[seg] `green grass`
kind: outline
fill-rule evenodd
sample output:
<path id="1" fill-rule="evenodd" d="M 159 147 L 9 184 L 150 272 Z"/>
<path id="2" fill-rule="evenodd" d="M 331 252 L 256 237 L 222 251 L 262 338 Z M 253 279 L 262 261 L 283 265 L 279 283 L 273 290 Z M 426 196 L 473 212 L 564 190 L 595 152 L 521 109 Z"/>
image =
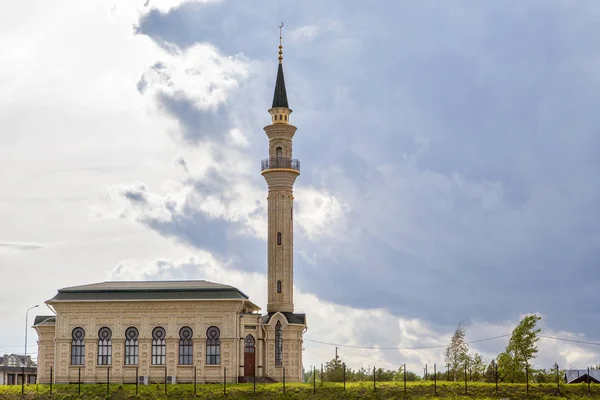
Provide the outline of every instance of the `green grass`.
<path id="1" fill-rule="evenodd" d="M 197 384 L 197 399 L 368 399 L 421 399 L 437 397 L 459 399 L 502 399 L 507 398 L 552 399 L 566 398 L 571 399 L 581 399 L 600 398 L 600 385 L 591 384 L 591 395 L 588 395 L 588 388 L 586 384 L 565 385 L 561 384 L 561 396 L 558 398 L 556 384 L 530 384 L 528 397 L 525 384 L 500 384 L 498 394 L 494 384 L 469 382 L 466 396 L 464 383 L 437 382 L 437 396 L 434 395 L 434 386 L 432 381 L 407 383 L 406 394 L 402 382 L 378 382 L 374 391 L 372 382 L 347 383 L 345 392 L 342 383 L 317 383 L 316 394 L 313 394 L 313 384 L 287 384 L 284 396 L 282 384 L 257 384 L 255 395 L 252 384 L 227 384 L 227 396 L 223 395 L 223 384 Z M 21 386 L 0 386 L 0 400 L 23 399 L 111 399 L 115 400 L 134 399 L 152 400 L 169 399 L 194 399 L 193 384 L 168 385 L 166 397 L 163 384 L 139 385 L 139 394 L 135 396 L 135 385 L 110 384 L 110 394 L 106 396 L 106 384 L 93 384 L 81 385 L 81 398 L 78 394 L 78 385 L 54 385 L 50 396 L 49 385 L 29 385 L 25 387 L 25 396 L 21 398 Z"/>

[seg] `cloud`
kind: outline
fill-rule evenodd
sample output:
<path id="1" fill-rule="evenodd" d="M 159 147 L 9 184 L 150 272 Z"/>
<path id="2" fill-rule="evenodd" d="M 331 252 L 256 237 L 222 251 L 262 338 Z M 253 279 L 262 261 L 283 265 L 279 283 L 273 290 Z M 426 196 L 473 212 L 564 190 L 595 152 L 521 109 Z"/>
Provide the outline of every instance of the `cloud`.
<path id="1" fill-rule="evenodd" d="M 173 117 L 180 123 L 185 139 L 193 142 L 208 137 L 217 138 L 230 124 L 230 117 L 223 107 L 230 94 L 239 86 L 239 81 L 245 78 L 248 74 L 247 67 L 242 57 L 224 57 L 218 54 L 217 50 L 212 46 L 204 44 L 200 44 L 181 50 L 175 46 L 169 46 L 169 53 L 164 55 L 162 61 L 157 61 L 143 74 L 138 83 L 137 88 L 141 94 L 156 98 L 160 108 Z"/>
<path id="2" fill-rule="evenodd" d="M 0 242 L 0 249 L 3 249 L 19 251 L 31 251 L 43 249 L 47 247 L 46 245 L 34 243 L 25 243 L 5 242 Z"/>
<path id="3" fill-rule="evenodd" d="M 538 2 L 546 14 L 534 18 L 537 24 L 557 27 L 542 38 L 531 31 L 530 21 L 519 4 L 505 10 L 493 4 L 470 7 L 446 7 L 442 11 L 425 4 L 413 7 L 397 5 L 391 13 L 372 8 L 355 17 L 358 3 L 335 3 L 319 8 L 321 17 L 335 9 L 335 19 L 345 21 L 311 46 L 295 46 L 293 39 L 287 48 L 286 80 L 295 123 L 299 128 L 294 140 L 294 154 L 303 161 L 303 172 L 296 185 L 298 206 L 296 281 L 301 290 L 313 293 L 322 299 L 354 307 L 384 308 L 393 314 L 451 325 L 462 319 L 506 321 L 525 311 L 537 310 L 550 317 L 558 330 L 574 327 L 591 333 L 589 318 L 568 312 L 581 303 L 571 297 L 573 287 L 560 284 L 567 264 L 571 273 L 586 274 L 600 256 L 596 240 L 599 224 L 581 215 L 597 215 L 600 191 L 588 185 L 600 165 L 587 149 L 597 148 L 595 98 L 582 89 L 596 80 L 588 73 L 576 73 L 595 59 L 596 55 L 580 58 L 588 49 L 569 21 L 581 11 Z M 149 13 L 141 19 L 139 32 L 156 41 L 188 49 L 196 42 L 210 42 L 223 55 L 244 53 L 249 73 L 240 80 L 234 98 L 249 98 L 251 87 L 268 93 L 274 74 L 257 72 L 267 53 L 258 51 L 262 30 L 249 28 L 245 36 L 207 21 L 217 21 L 224 11 L 222 4 L 200 5 L 187 4 L 164 13 Z M 178 219 L 209 227 L 231 242 L 239 239 L 240 220 L 226 217 L 228 206 L 219 208 L 213 199 L 229 199 L 229 189 L 237 179 L 255 179 L 248 175 L 220 172 L 225 185 L 201 183 L 196 187 L 220 194 L 202 195 L 198 208 L 186 208 Z M 214 244 L 192 228 L 178 229 L 161 225 L 157 230 L 211 252 Z M 317 33 L 315 21 L 300 12 L 290 37 L 305 38 Z M 231 125 L 214 128 L 223 132 L 243 121 L 240 103 L 232 102 L 223 107 L 221 118 L 228 114 Z M 259 254 L 228 246 L 231 257 L 248 262 Z M 182 111 L 195 102 L 183 98 L 173 116 L 202 125 Z M 592 273 L 589 280 L 573 283 L 582 297 L 597 282 Z M 235 162 L 245 155 L 217 152 L 220 162 Z M 421 29 L 423 19 L 436 26 L 436 32 L 452 32 L 442 37 Z M 262 232 L 258 220 L 264 217 L 263 205 L 247 212 L 257 216 L 254 232 Z M 254 13 L 244 6 L 227 17 L 234 21 Z M 565 121 L 571 121 L 577 135 L 564 136 Z M 584 106 L 586 118 L 568 104 L 573 101 Z M 245 157 L 259 159 L 252 143 Z M 597 314 L 589 302 L 584 307 L 586 313 Z M 197 210 L 219 218 L 207 221 Z M 504 24 L 485 24 L 492 16 Z M 261 199 L 258 191 L 247 203 Z M 240 199 L 222 204 L 243 204 Z M 553 59 L 545 49 L 554 49 Z M 575 47 L 560 45 L 566 40 Z M 582 97 L 571 97 L 582 90 Z M 223 254 L 222 244 L 215 247 Z"/>

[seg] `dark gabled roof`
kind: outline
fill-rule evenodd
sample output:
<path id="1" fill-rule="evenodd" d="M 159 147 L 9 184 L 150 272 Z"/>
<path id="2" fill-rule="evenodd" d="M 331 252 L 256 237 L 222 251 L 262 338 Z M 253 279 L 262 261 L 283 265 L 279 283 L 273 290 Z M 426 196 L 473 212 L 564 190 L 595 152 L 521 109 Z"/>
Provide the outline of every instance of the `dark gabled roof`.
<path id="1" fill-rule="evenodd" d="M 587 368 L 584 370 L 565 370 L 565 378 L 567 383 L 576 383 L 587 382 L 588 372 Z M 600 370 L 590 369 L 589 372 L 589 377 L 591 382 L 600 383 Z"/>
<path id="2" fill-rule="evenodd" d="M 293 324 L 299 324 L 303 325 L 305 324 L 306 316 L 305 314 L 299 314 L 288 312 L 280 312 L 286 319 L 288 323 Z M 270 312 L 262 317 L 262 319 L 264 324 L 268 324 L 271 318 L 275 313 L 276 312 Z"/>
<path id="3" fill-rule="evenodd" d="M 289 108 L 288 103 L 286 89 L 284 79 L 283 68 L 281 63 L 279 63 L 278 68 L 276 83 L 273 97 L 272 108 L 281 107 Z"/>
<path id="4" fill-rule="evenodd" d="M 235 287 L 202 280 L 189 280 L 185 281 L 112 281 L 64 288 L 59 290 L 57 295 L 48 301 L 49 303 L 59 301 L 105 301 L 148 300 L 175 300 L 236 299 L 247 300 L 248 296 Z"/>
<path id="5" fill-rule="evenodd" d="M 56 321 L 56 316 L 52 315 L 53 316 L 42 316 L 38 315 L 37 317 L 36 315 L 33 325 L 35 326 L 45 324 L 54 325 Z"/>

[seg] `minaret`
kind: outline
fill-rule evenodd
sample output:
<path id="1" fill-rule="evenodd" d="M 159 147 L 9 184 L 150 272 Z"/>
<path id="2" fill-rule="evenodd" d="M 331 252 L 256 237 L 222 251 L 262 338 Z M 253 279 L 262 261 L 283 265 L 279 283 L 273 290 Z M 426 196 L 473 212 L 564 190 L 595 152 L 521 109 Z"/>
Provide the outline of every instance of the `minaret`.
<path id="1" fill-rule="evenodd" d="M 294 312 L 293 293 L 293 185 L 300 172 L 300 164 L 298 160 L 292 158 L 292 139 L 297 128 L 289 123 L 292 110 L 289 109 L 283 72 L 282 61 L 281 27 L 280 29 L 279 62 L 272 106 L 268 111 L 271 116 L 271 124 L 264 128 L 269 140 L 269 158 L 262 160 L 261 170 L 268 186 L 268 295 L 267 312 Z"/>

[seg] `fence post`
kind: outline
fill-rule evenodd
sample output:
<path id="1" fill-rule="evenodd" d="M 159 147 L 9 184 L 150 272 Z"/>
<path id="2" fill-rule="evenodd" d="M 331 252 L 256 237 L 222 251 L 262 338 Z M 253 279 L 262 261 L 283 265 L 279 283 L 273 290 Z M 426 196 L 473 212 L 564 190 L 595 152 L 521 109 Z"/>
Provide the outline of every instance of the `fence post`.
<path id="1" fill-rule="evenodd" d="M 78 395 L 82 394 L 81 393 L 81 367 L 79 367 L 78 370 Z"/>
<path id="2" fill-rule="evenodd" d="M 138 394 L 139 377 L 139 368 L 140 367 L 136 366 L 136 384 L 135 382 L 136 388 L 136 397 Z"/>
<path id="3" fill-rule="evenodd" d="M 373 370 L 373 376 L 374 392 L 376 389 L 376 368 L 374 365 Z"/>
<path id="4" fill-rule="evenodd" d="M 436 364 L 434 364 L 434 395 L 437 395 L 437 375 Z"/>
<path id="5" fill-rule="evenodd" d="M 406 376 L 407 378 L 406 369 L 406 364 L 405 363 L 403 367 L 404 389 L 405 394 L 406 392 Z"/>
<path id="6" fill-rule="evenodd" d="M 588 367 L 587 377 L 588 389 L 588 394 L 591 394 L 590 381 L 591 381 L 590 376 L 590 368 Z"/>
<path id="7" fill-rule="evenodd" d="M 465 362 L 464 376 L 465 382 L 465 396 L 468 392 L 467 379 L 467 363 Z"/>
<path id="8" fill-rule="evenodd" d="M 25 368 L 23 365 L 22 370 L 22 381 L 21 394 L 23 397 L 24 393 L 24 389 L 25 375 Z M 27 360 L 26 356 L 25 354 L 25 359 Z"/>
<path id="9" fill-rule="evenodd" d="M 556 377 L 557 389 L 558 395 L 560 395 L 560 391 L 559 374 L 559 368 L 557 363 L 555 363 L 556 367 Z"/>
<path id="10" fill-rule="evenodd" d="M 528 396 L 529 392 L 529 369 L 527 361 L 526 363 L 526 393 Z"/>
<path id="11" fill-rule="evenodd" d="M 52 395 L 53 376 L 53 367 L 50 367 L 50 395 Z"/>
<path id="12" fill-rule="evenodd" d="M 323 375 L 323 365 L 321 362 L 321 376 L 320 374 L 321 380 L 321 388 L 323 385 L 323 380 L 324 382 Z"/>
<path id="13" fill-rule="evenodd" d="M 226 396 L 227 395 L 226 390 L 226 367 L 224 367 L 224 396 Z"/>
<path id="14" fill-rule="evenodd" d="M 284 396 L 286 394 L 285 377 L 285 367 L 283 367 L 283 392 Z"/>
<path id="15" fill-rule="evenodd" d="M 194 397 L 198 396 L 197 395 L 197 367 L 198 366 L 194 365 Z"/>
<path id="16" fill-rule="evenodd" d="M 427 380 L 428 376 L 428 368 L 427 370 L 428 366 L 426 362 L 425 369 L 425 373 L 424 380 L 427 381 L 428 379 Z"/>
<path id="17" fill-rule="evenodd" d="M 316 392 L 316 368 L 317 367 L 313 366 L 313 394 L 317 393 Z"/>
<path id="18" fill-rule="evenodd" d="M 164 383 L 164 389 L 165 397 L 167 394 L 167 368 L 165 365 L 164 372 L 164 376 L 165 378 Z"/>
<path id="19" fill-rule="evenodd" d="M 343 376 L 344 392 L 346 389 L 346 366 L 344 362 L 343 364 Z"/>
<path id="20" fill-rule="evenodd" d="M 107 367 L 107 389 L 106 387 L 107 392 L 106 393 L 108 397 L 110 391 L 110 389 L 109 391 L 110 379 L 110 369 L 111 368 Z"/>
<path id="21" fill-rule="evenodd" d="M 498 393 L 498 366 L 497 362 L 494 362 L 495 372 L 495 377 L 496 393 Z"/>

